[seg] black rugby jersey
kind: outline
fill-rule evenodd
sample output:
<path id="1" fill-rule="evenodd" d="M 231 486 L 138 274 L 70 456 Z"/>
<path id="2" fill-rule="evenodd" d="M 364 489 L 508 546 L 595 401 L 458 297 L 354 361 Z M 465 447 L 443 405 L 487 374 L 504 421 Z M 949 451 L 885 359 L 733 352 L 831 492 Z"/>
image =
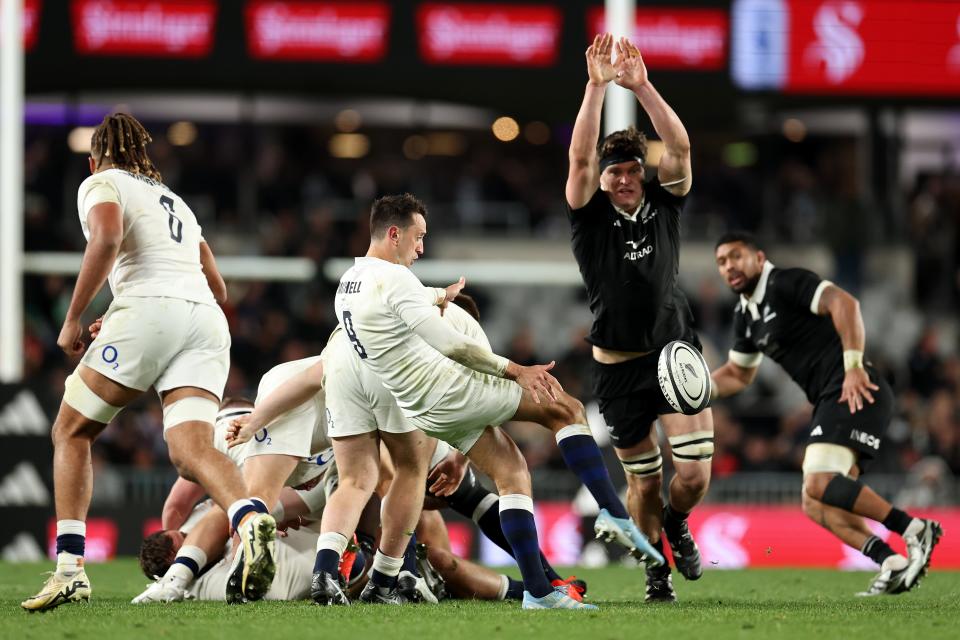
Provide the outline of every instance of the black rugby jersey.
<path id="1" fill-rule="evenodd" d="M 595 320 L 586 341 L 596 346 L 613 350 L 643 352 L 656 350 L 675 339 L 687 338 L 692 324 L 692 313 L 685 297 L 678 287 L 680 213 L 686 198 L 670 194 L 655 178 L 644 185 L 644 201 L 634 221 L 617 212 L 606 193 L 598 188 L 588 203 L 582 208 L 568 211 L 572 229 L 572 248 L 587 290 L 589 306 Z"/>
<path id="2" fill-rule="evenodd" d="M 779 269 L 767 261 L 753 294 L 749 298 L 742 295 L 734 314 L 735 342 L 729 359 L 742 366 L 756 366 L 761 358 L 760 351 L 773 359 L 804 389 L 809 401 L 815 405 L 820 396 L 838 391 L 842 386 L 844 376 L 842 343 L 829 315 L 816 315 L 817 304 L 824 289 L 831 283 L 812 272 L 801 268 Z"/>

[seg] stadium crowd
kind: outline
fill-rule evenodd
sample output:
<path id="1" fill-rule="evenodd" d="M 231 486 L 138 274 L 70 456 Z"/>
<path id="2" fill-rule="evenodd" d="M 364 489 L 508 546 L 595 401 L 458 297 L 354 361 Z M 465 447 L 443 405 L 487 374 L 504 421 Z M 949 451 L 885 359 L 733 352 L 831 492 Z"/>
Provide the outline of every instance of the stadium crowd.
<path id="1" fill-rule="evenodd" d="M 366 204 L 378 195 L 409 190 L 436 207 L 430 230 L 435 233 L 473 227 L 491 233 L 563 238 L 568 231 L 562 202 L 566 157 L 564 140 L 551 145 L 551 154 L 526 142 L 514 144 L 506 156 L 493 140 L 472 140 L 468 160 L 433 157 L 406 162 L 400 153 L 381 151 L 364 160 L 332 160 L 323 153 L 325 131 L 319 129 L 210 127 L 190 146 L 176 147 L 159 138 L 150 150 L 166 181 L 192 205 L 218 255 L 306 256 L 320 264 L 327 258 L 361 255 L 367 245 Z M 783 155 L 779 164 L 735 168 L 709 152 L 693 161 L 701 166 L 687 211 L 686 234 L 704 239 L 732 227 L 755 230 L 768 241 L 824 244 L 836 258 L 835 281 L 857 293 L 864 287 L 862 264 L 869 245 L 901 237 L 915 257 L 913 303 L 919 314 L 954 314 L 960 302 L 960 178 L 949 173 L 921 176 L 890 215 L 875 216 L 861 189 L 830 159 L 836 150 L 827 145 L 818 153 Z M 938 480 L 960 472 L 960 357 L 945 347 L 954 341 L 932 322 L 910 349 L 907 361 L 893 361 L 879 344 L 868 344 L 868 351 L 893 378 L 899 404 L 877 471 L 913 472 L 917 484 L 906 487 L 917 501 L 937 499 Z M 275 364 L 319 353 L 333 327 L 333 284 L 320 278 L 310 283 L 232 282 L 226 310 L 233 339 L 231 375 L 225 395 L 254 395 L 258 377 Z M 775 372 L 761 376 L 756 391 L 716 408 L 714 474 L 721 478 L 741 471 L 798 471 L 811 410 L 803 398 L 783 391 L 791 384 Z M 64 145 L 64 128 L 29 128 L 25 172 L 27 189 L 25 245 L 28 251 L 81 251 L 84 244 L 76 218 L 74 196 L 87 164 Z M 31 275 L 26 280 L 25 378 L 40 382 L 55 403 L 70 367 L 55 339 L 72 290 L 70 277 Z M 149 397 L 134 411 L 123 411 L 95 446 L 96 464 L 148 469 L 168 466 L 159 405 Z M 538 352 L 530 328 L 522 327 L 500 345 L 501 351 L 519 364 L 558 360 L 558 378 L 573 395 L 589 401 L 590 350 L 582 338 L 586 327 L 548 352 Z M 688 292 L 706 349 L 718 363 L 730 345 L 732 296 L 716 282 Z M 563 467 L 551 437 L 527 434 L 522 424 L 512 428 L 532 467 Z M 483 218 L 483 203 L 498 203 L 523 215 Z M 494 291 L 475 290 L 482 309 L 498 303 Z"/>

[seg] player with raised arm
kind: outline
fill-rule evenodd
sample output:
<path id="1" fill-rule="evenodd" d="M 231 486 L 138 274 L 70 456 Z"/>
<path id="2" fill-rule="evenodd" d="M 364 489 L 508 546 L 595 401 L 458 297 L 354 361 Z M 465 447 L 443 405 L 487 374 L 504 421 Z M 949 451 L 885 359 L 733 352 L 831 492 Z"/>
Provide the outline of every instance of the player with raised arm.
<path id="1" fill-rule="evenodd" d="M 594 390 L 627 479 L 628 511 L 657 549 L 662 551 L 661 529 L 665 530 L 677 568 L 688 580 L 699 579 L 702 571 L 699 551 L 688 529 L 686 518 L 708 491 L 713 443 L 712 413 L 708 409 L 694 416 L 678 414 L 665 400 L 658 386 L 657 361 L 661 349 L 673 340 L 685 340 L 700 349 L 688 303 L 678 284 L 680 215 L 692 183 L 689 138 L 680 119 L 653 87 L 638 49 L 624 37 L 615 43 L 611 34 L 598 35 L 586 52 L 588 81 L 569 147 L 569 170 L 565 191 L 572 234 L 572 248 L 585 284 L 594 321 L 588 338 L 595 363 Z M 633 91 L 664 144 L 656 177 L 645 183 L 646 138 L 633 127 L 613 133 L 598 142 L 604 96 L 610 81 Z M 676 599 L 668 566 L 647 567 L 646 601 L 672 601 Z M 662 459 L 654 423 L 658 418 L 670 444 L 675 471 L 666 505 L 662 501 Z"/>
<path id="2" fill-rule="evenodd" d="M 595 528 L 645 556 L 652 565 L 663 561 L 627 516 L 608 477 L 599 451 L 586 425 L 582 404 L 562 391 L 549 372 L 553 364 L 522 367 L 484 348 L 480 342 L 457 331 L 442 319 L 434 307 L 447 304 L 464 286 L 463 279 L 443 290 L 424 287 L 408 267 L 423 253 L 423 239 L 426 234 L 426 207 L 411 194 L 379 198 L 371 210 L 371 242 L 366 256 L 357 259 L 341 279 L 335 301 L 337 315 L 358 359 L 379 377 L 409 421 L 429 435 L 452 444 L 494 480 L 500 496 L 500 514 L 503 531 L 513 550 L 526 586 L 525 609 L 586 607 L 551 587 L 540 562 L 527 464 L 512 441 L 497 425 L 510 418 L 540 423 L 554 432 L 567 465 L 578 474 L 602 508 Z"/>
<path id="3" fill-rule="evenodd" d="M 858 300 L 839 287 L 808 270 L 797 268 L 779 269 L 770 262 L 750 233 L 727 233 L 717 241 L 715 252 L 719 274 L 740 298 L 734 312 L 735 341 L 727 362 L 712 373 L 714 396 L 721 398 L 739 393 L 753 381 L 764 354 L 778 362 L 803 389 L 814 408 L 811 429 L 803 461 L 802 505 L 806 514 L 845 543 L 875 561 L 882 568 L 864 595 L 904 592 L 915 587 L 925 573 L 942 530 L 938 522 L 916 518 L 891 505 L 859 479 L 867 463 L 878 453 L 894 409 L 894 396 L 888 384 L 864 358 L 865 332 Z M 864 517 L 875 521 L 901 536 L 907 544 L 908 558 L 897 554 L 865 525 Z"/>
<path id="4" fill-rule="evenodd" d="M 66 380 L 62 403 L 52 429 L 54 448 L 53 468 L 57 522 L 57 567 L 40 592 L 20 604 L 29 611 L 50 609 L 64 603 L 89 599 L 91 588 L 84 569 L 85 521 L 92 491 L 91 444 L 115 415 L 152 385 L 163 403 L 164 434 L 172 461 L 181 476 L 198 481 L 228 514 L 242 542 L 238 557 L 244 593 L 266 592 L 275 571 L 273 552 L 276 524 L 261 500 L 250 498 L 238 468 L 213 446 L 212 429 L 229 369 L 230 336 L 226 318 L 217 303 L 226 300 L 226 287 L 194 215 L 183 200 L 163 184 L 145 149 L 152 138 L 136 119 L 123 113 L 107 116 L 93 133 L 89 163 L 91 173 L 78 190 L 78 211 L 87 246 L 69 308 L 57 342 L 68 356 L 84 356 L 74 372 Z M 107 279 L 114 297 L 103 319 L 102 330 L 85 352 L 80 318 Z"/>

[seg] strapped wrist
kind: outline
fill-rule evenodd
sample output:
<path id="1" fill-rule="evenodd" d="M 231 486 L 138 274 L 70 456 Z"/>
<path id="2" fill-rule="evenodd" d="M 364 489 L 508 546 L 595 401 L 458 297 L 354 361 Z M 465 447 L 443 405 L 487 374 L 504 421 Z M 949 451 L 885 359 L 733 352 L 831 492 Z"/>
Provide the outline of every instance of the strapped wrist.
<path id="1" fill-rule="evenodd" d="M 844 350 L 843 357 L 844 370 L 849 371 L 853 369 L 863 369 L 863 350 Z"/>

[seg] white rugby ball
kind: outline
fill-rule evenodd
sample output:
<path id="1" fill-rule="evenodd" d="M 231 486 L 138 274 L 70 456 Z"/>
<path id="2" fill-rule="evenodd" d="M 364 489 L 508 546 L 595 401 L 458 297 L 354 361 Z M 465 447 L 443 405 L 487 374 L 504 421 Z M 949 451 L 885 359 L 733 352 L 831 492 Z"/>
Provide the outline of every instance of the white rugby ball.
<path id="1" fill-rule="evenodd" d="M 677 340 L 669 343 L 662 349 L 658 361 L 658 381 L 663 394 L 668 403 L 678 412 L 688 415 L 695 415 L 708 407 L 711 394 L 712 381 L 708 367 L 701 353 L 692 345 L 686 342 Z"/>

